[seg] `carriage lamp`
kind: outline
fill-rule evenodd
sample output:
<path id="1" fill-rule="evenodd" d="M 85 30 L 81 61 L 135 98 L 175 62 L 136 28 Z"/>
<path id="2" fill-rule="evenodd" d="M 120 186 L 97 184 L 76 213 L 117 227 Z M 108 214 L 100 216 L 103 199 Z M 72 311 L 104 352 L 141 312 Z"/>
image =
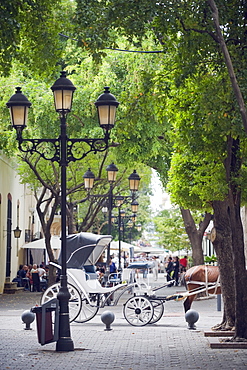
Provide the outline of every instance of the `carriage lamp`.
<path id="1" fill-rule="evenodd" d="M 60 121 L 60 136 L 56 139 L 27 139 L 22 137 L 22 132 L 27 125 L 28 111 L 31 105 L 28 99 L 22 94 L 20 86 L 16 88 L 16 92 L 9 100 L 6 104 L 10 111 L 11 122 L 17 133 L 18 147 L 21 152 L 31 154 L 36 153 L 45 160 L 55 161 L 60 165 L 61 173 L 61 261 L 62 267 L 60 281 L 60 288 L 57 297 L 59 301 L 59 336 L 56 346 L 56 351 L 74 351 L 74 345 L 70 334 L 69 311 L 69 300 L 70 296 L 67 284 L 66 259 L 66 230 L 67 226 L 66 219 L 66 174 L 68 163 L 84 159 L 89 153 L 93 153 L 106 151 L 109 147 L 110 131 L 114 126 L 115 122 L 116 110 L 119 104 L 114 96 L 110 92 L 109 87 L 105 87 L 104 91 L 95 102 L 96 107 L 98 112 L 99 124 L 104 133 L 104 138 L 80 138 L 72 139 L 67 136 L 67 126 L 66 122 L 67 114 L 71 111 L 72 107 L 73 96 L 76 89 L 72 82 L 66 76 L 66 72 L 62 70 L 60 78 L 57 79 L 51 88 L 54 98 L 55 110 L 59 113 Z M 94 176 L 92 172 L 89 177 L 83 178 L 86 184 L 86 188 L 89 189 L 93 186 Z M 78 143 L 83 143 L 79 157 L 77 149 Z M 48 152 L 46 150 L 46 143 L 50 143 L 52 150 Z M 88 170 L 87 175 L 92 171 Z"/>

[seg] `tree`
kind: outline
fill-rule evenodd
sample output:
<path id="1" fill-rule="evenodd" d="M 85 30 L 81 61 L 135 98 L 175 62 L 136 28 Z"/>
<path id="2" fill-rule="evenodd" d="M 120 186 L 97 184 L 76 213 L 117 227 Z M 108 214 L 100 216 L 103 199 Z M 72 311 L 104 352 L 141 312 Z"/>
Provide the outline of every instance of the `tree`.
<path id="1" fill-rule="evenodd" d="M 153 219 L 156 232 L 157 232 L 159 241 L 158 243 L 166 249 L 173 251 L 186 250 L 190 250 L 191 246 L 185 233 L 184 223 L 183 222 L 180 211 L 179 209 L 172 209 L 170 210 L 163 210 Z"/>
<path id="2" fill-rule="evenodd" d="M 2 0 L 0 7 L 0 75 L 6 75 L 10 73 L 12 66 L 17 59 L 22 68 L 30 71 L 38 76 L 47 77 L 54 73 L 54 66 L 60 61 L 63 51 L 64 40 L 59 37 L 57 25 L 70 29 L 70 19 L 72 16 L 73 7 L 71 2 L 60 0 L 51 1 L 49 0 L 31 1 L 25 0 L 11 0 L 13 1 Z"/>
<path id="3" fill-rule="evenodd" d="M 239 307 L 245 310 L 242 304 L 245 300 L 246 288 L 238 283 L 246 279 L 242 226 L 240 218 L 240 205 L 241 189 L 245 189 L 245 166 L 240 166 L 246 162 L 245 146 L 246 138 L 240 128 L 241 122 L 238 112 L 231 99 L 231 92 L 225 84 L 224 74 L 218 74 L 218 83 L 214 74 L 206 74 L 200 73 L 193 78 L 189 78 L 183 88 L 176 89 L 177 102 L 173 95 L 171 109 L 172 115 L 176 115 L 173 134 L 175 151 L 172 160 L 170 175 L 170 188 L 174 199 L 185 208 L 190 207 L 207 210 L 214 209 L 214 224 L 217 231 L 214 243 L 218 259 L 221 277 L 221 282 L 225 307 L 223 322 L 220 328 L 226 328 L 233 327 L 239 313 Z M 243 319 L 240 327 L 236 331 L 235 336 L 245 338 L 245 323 Z M 231 289 L 233 280 L 235 284 L 235 289 Z M 241 292 L 237 293 L 240 288 Z"/>
<path id="4" fill-rule="evenodd" d="M 191 243 L 192 249 L 192 254 L 193 264 L 195 265 L 199 265 L 204 264 L 204 258 L 202 248 L 202 242 L 205 231 L 207 228 L 211 219 L 212 219 L 212 215 L 210 213 L 206 212 L 202 219 L 201 219 L 199 223 L 198 228 L 196 227 L 195 218 L 198 218 L 196 217 L 192 217 L 192 215 L 189 209 L 185 209 L 181 208 L 181 212 L 185 227 L 185 229 L 187 233 Z"/>
<path id="5" fill-rule="evenodd" d="M 60 173 L 58 165 L 54 163 L 47 167 L 47 161 L 37 154 L 31 154 L 21 155 L 22 163 L 19 168 L 23 181 L 27 183 L 31 186 L 35 193 L 37 201 L 37 209 L 47 243 L 47 249 L 50 261 L 54 260 L 50 242 L 50 229 L 54 216 L 58 209 L 60 202 Z M 68 167 L 67 195 L 68 201 L 68 205 L 69 233 L 74 232 L 75 221 L 73 212 L 77 205 L 90 202 L 90 206 L 84 208 L 86 210 L 81 223 L 78 227 L 80 231 L 87 231 L 93 224 L 96 215 L 101 208 L 104 198 L 97 198 L 89 197 L 84 190 L 83 179 L 83 174 L 89 166 L 96 173 L 96 180 L 95 193 L 108 195 L 109 187 L 106 178 L 106 171 L 103 175 L 103 170 L 107 164 L 116 159 L 113 148 L 110 148 L 105 155 L 93 155 L 94 158 L 87 158 L 87 162 L 72 164 Z M 29 97 L 33 104 L 33 110 L 30 111 L 28 126 L 24 133 L 28 137 L 57 137 L 59 133 L 58 119 L 52 110 L 52 95 L 48 86 L 45 82 L 41 83 L 26 77 L 25 82 L 24 92 L 29 91 Z M 83 75 L 83 79 L 85 80 L 84 91 L 79 93 L 74 99 L 73 112 L 69 117 L 68 126 L 69 135 L 76 137 L 102 137 L 103 135 L 100 128 L 96 127 L 92 122 L 96 119 L 96 113 L 91 108 L 91 104 L 86 105 L 85 96 L 90 95 L 88 91 L 97 89 L 98 81 L 91 83 L 94 76 L 91 70 L 92 66 L 88 67 L 89 62 L 86 60 L 84 72 L 88 69 L 88 73 L 91 73 L 89 81 L 87 74 Z M 148 183 L 150 176 L 150 170 L 144 169 L 145 166 L 131 161 L 131 168 L 126 162 L 117 164 L 122 175 L 118 177 L 116 187 L 120 185 L 124 175 L 133 170 L 133 166 L 138 166 L 140 174 L 146 173 L 142 181 L 143 185 Z M 5 149 L 13 150 L 13 141 L 9 140 L 5 146 Z M 5 128 L 6 137 L 14 137 L 14 135 L 10 130 Z M 119 191 L 126 192 L 127 187 L 127 180 Z M 4 94 L 2 101 L 7 101 L 8 90 Z M 104 72 L 100 72 L 103 76 L 98 78 L 103 80 Z M 12 77 L 4 79 L 12 82 Z M 50 211 L 49 217 L 47 222 L 47 215 Z M 81 84 L 81 78 L 77 77 Z M 49 152 L 49 146 L 45 149 Z M 42 100 L 40 99 L 41 93 L 42 90 Z M 6 116 L 6 107 L 4 112 Z M 97 94 L 93 91 L 93 95 Z"/>

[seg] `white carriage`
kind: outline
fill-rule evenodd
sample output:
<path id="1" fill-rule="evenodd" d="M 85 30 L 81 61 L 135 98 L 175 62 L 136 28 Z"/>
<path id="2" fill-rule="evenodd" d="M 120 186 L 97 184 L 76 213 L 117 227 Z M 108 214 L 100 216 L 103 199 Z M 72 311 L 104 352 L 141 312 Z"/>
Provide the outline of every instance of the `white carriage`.
<path id="1" fill-rule="evenodd" d="M 131 279 L 133 269 L 139 268 L 146 269 L 150 267 L 149 263 L 143 263 L 133 264 L 116 276 L 112 279 L 108 275 L 108 282 L 117 282 L 111 286 L 102 286 L 97 278 L 95 273 L 85 272 L 95 265 L 106 248 L 111 241 L 112 237 L 108 235 L 98 235 L 90 233 L 79 233 L 67 236 L 67 247 L 66 251 L 67 265 L 68 287 L 70 293 L 69 308 L 70 322 L 74 321 L 82 323 L 91 320 L 97 313 L 99 309 L 109 305 L 116 305 L 125 292 L 131 292 L 132 296 L 123 304 L 123 314 L 128 323 L 135 326 L 143 326 L 148 324 L 157 322 L 162 316 L 164 311 L 164 301 L 171 299 L 175 299 L 178 297 L 157 297 L 154 290 L 145 282 L 137 283 Z M 60 283 L 56 283 L 48 288 L 44 293 L 41 299 L 41 304 L 45 303 L 49 300 L 56 297 L 59 291 Z M 59 270 L 62 267 L 58 264 L 54 264 Z"/>

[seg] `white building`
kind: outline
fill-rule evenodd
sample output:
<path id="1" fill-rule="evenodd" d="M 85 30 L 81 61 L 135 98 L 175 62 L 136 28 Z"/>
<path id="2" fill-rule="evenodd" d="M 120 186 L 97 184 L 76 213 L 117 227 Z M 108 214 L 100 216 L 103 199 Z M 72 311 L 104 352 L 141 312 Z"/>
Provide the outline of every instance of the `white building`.
<path id="1" fill-rule="evenodd" d="M 1 171 L 0 182 L 0 294 L 3 293 L 5 281 L 11 281 L 15 277 L 20 265 L 24 263 L 25 259 L 25 250 L 19 247 L 29 241 L 30 241 L 32 235 L 39 231 L 39 225 L 37 221 L 35 224 L 35 200 L 27 186 L 20 183 L 20 179 L 16 171 L 16 166 L 14 162 L 11 158 L 7 158 L 4 154 L 0 153 L 0 167 Z M 22 230 L 20 238 L 15 238 L 13 230 L 17 227 Z"/>

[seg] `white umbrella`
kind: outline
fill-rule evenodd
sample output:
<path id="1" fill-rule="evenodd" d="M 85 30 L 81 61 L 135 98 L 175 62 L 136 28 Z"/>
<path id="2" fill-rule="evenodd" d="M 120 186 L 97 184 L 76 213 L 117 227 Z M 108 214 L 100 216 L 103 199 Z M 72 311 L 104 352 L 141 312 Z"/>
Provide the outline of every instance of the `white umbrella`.
<path id="1" fill-rule="evenodd" d="M 123 241 L 121 241 L 121 251 L 125 251 L 129 252 L 129 248 L 131 247 L 135 249 L 134 250 L 135 252 L 139 252 L 140 251 L 140 247 L 133 245 L 129 243 L 127 243 Z M 112 241 L 110 244 L 110 249 L 113 250 L 117 250 L 118 252 L 119 248 L 119 241 Z"/>
<path id="2" fill-rule="evenodd" d="M 157 247 L 143 247 L 141 248 L 140 249 L 140 253 L 144 253 L 157 254 L 163 254 L 169 252 L 166 249 Z"/>
<path id="3" fill-rule="evenodd" d="M 21 248 L 28 249 L 26 248 L 33 249 L 46 249 L 45 238 L 41 238 L 43 239 L 36 240 L 32 242 L 22 245 Z M 51 245 L 52 249 L 61 249 L 61 240 L 59 236 L 52 236 L 51 239 Z"/>

